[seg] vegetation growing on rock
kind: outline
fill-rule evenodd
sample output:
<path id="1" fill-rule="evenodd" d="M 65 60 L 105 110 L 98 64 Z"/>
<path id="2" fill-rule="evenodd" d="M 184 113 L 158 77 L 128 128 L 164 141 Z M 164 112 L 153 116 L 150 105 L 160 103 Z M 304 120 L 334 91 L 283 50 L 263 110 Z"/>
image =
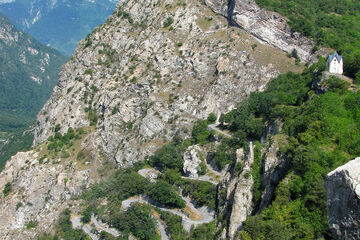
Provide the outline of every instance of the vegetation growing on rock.
<path id="1" fill-rule="evenodd" d="M 261 6 L 280 13 L 289 18 L 289 22 L 294 31 L 298 31 L 316 40 L 317 44 L 328 46 L 338 50 L 344 57 L 344 70 L 347 76 L 354 77 L 358 83 L 360 80 L 360 50 L 358 46 L 360 45 L 360 37 L 359 33 L 360 29 L 360 3 L 356 0 L 339 1 L 333 0 L 306 1 L 296 0 L 255 0 Z M 312 50 L 317 51 L 318 47 Z"/>
<path id="2" fill-rule="evenodd" d="M 267 90 L 261 93 L 252 93 L 250 98 L 240 103 L 239 108 L 225 117 L 233 119 L 227 124 L 232 131 L 244 131 L 251 126 L 253 121 L 269 122 L 278 119 L 284 122 L 283 132 L 288 135 L 290 141 L 288 145 L 282 147 L 281 151 L 291 163 L 291 169 L 277 187 L 272 204 L 260 214 L 249 218 L 245 224 L 245 230 L 253 238 L 266 237 L 270 239 L 277 239 L 279 230 L 284 233 L 281 239 L 311 239 L 322 236 L 329 236 L 326 211 L 326 194 L 324 186 L 324 178 L 328 172 L 360 154 L 358 141 L 360 134 L 358 130 L 358 113 L 360 106 L 354 102 L 359 98 L 359 94 L 340 88 L 336 85 L 325 94 L 315 95 L 311 88 L 312 82 L 316 81 L 323 66 L 322 62 L 310 68 L 301 75 L 289 74 L 280 76 L 269 83 Z M 247 138 L 258 139 L 263 134 L 263 130 L 257 135 L 247 131 Z M 258 194 L 254 194 L 255 203 L 258 198 Z M 260 187 L 257 182 L 255 188 Z"/>

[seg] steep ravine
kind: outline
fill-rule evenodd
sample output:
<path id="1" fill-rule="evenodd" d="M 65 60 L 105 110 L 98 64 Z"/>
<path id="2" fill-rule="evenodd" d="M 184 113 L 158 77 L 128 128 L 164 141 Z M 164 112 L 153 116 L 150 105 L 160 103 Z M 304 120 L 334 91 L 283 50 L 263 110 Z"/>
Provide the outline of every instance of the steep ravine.
<path id="1" fill-rule="evenodd" d="M 235 0 L 228 0 L 228 6 L 227 15 L 228 23 L 230 26 L 234 26 L 235 25 L 234 22 L 233 18 L 235 5 Z"/>
<path id="2" fill-rule="evenodd" d="M 0 200 L 0 239 L 33 239 L 38 232 L 48 232 L 54 225 L 60 210 L 70 206 L 75 213 L 80 210 L 79 202 L 73 199 L 91 184 L 106 176 L 107 167 L 114 163 L 121 167 L 130 166 L 135 162 L 140 161 L 171 140 L 175 134 L 183 138 L 189 138 L 194 121 L 205 118 L 212 112 L 218 115 L 234 108 L 238 102 L 257 90 L 262 91 L 270 79 L 290 70 L 300 72 L 304 65 L 295 65 L 295 59 L 287 57 L 284 50 L 298 47 L 303 61 L 311 59 L 309 40 L 286 39 L 287 35 L 276 28 L 277 34 L 265 32 L 260 18 L 250 26 L 275 42 L 259 41 L 249 27 L 229 27 L 226 18 L 215 13 L 218 2 L 205 1 L 206 5 L 194 0 L 178 1 L 148 1 L 120 0 L 115 11 L 104 24 L 98 27 L 84 40 L 80 43 L 70 61 L 63 66 L 59 83 L 55 88 L 52 96 L 38 115 L 33 151 L 17 154 L 7 164 L 4 171 L 0 173 L 0 190 L 7 183 L 11 183 L 11 192 Z M 230 198 L 239 198 L 251 188 L 251 178 L 246 180 L 246 190 L 238 181 L 246 176 L 234 177 L 229 173 L 226 180 L 220 183 L 225 189 L 229 212 L 230 230 L 226 235 L 233 237 L 251 209 L 251 198 L 232 204 Z M 70 156 L 62 152 L 55 154 L 47 148 L 53 136 L 66 133 L 70 129 L 86 129 L 85 133 L 67 150 Z M 236 1 L 234 7 L 234 21 L 239 22 L 239 16 L 246 16 L 247 12 L 242 13 L 238 7 L 246 1 Z M 25 229 L 28 221 L 37 221 L 37 228 Z M 250 159 L 246 165 L 251 166 Z"/>

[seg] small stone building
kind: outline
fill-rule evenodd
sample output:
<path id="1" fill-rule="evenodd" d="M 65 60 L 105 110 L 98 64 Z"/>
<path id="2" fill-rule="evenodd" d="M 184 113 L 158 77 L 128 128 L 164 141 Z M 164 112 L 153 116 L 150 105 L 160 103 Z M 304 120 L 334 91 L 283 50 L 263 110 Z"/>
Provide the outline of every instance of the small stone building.
<path id="1" fill-rule="evenodd" d="M 331 73 L 339 74 L 343 74 L 343 60 L 342 56 L 341 56 L 336 52 L 333 54 L 329 55 L 327 62 L 327 70 Z"/>

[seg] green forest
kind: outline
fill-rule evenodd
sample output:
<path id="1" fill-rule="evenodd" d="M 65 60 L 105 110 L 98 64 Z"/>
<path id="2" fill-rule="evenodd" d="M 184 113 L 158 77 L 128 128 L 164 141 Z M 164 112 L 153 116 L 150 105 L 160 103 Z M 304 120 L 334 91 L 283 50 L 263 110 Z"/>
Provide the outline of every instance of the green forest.
<path id="1" fill-rule="evenodd" d="M 337 50 L 344 58 L 344 71 L 347 76 L 354 78 L 360 84 L 360 1 L 356 0 L 319 0 L 315 1 L 293 0 L 256 0 L 257 4 L 261 7 L 277 12 L 285 16 L 289 19 L 289 23 L 293 30 L 300 32 L 309 37 L 315 40 L 317 44 Z M 315 52 L 319 47 L 314 47 Z"/>
<path id="2" fill-rule="evenodd" d="M 313 82 L 317 80 L 325 65 L 323 58 L 318 64 L 314 65 L 301 74 L 288 73 L 280 76 L 269 83 L 266 92 L 253 92 L 249 98 L 239 103 L 238 108 L 222 117 L 223 124 L 237 136 L 239 141 L 250 140 L 260 140 L 267 124 L 279 119 L 284 124 L 281 134 L 286 134 L 289 143 L 280 149 L 279 155 L 283 155 L 291 162 L 291 167 L 285 177 L 279 184 L 276 189 L 273 203 L 260 214 L 249 218 L 246 222 L 244 236 L 250 235 L 252 239 L 315 239 L 321 237 L 329 237 L 326 209 L 326 193 L 324 182 L 327 173 L 339 166 L 360 155 L 360 94 L 347 90 L 348 84 L 344 83 L 339 79 L 330 80 L 330 90 L 323 94 L 316 94 L 311 87 Z M 262 185 L 254 186 L 253 191 L 261 191 Z M 261 178 L 261 174 L 254 177 L 254 182 L 261 182 L 256 179 Z"/>

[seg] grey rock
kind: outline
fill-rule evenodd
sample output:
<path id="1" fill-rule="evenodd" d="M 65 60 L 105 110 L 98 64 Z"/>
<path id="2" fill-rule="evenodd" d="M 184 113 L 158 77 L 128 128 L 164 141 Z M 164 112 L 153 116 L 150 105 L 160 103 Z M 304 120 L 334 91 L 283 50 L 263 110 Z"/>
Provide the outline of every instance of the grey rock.
<path id="1" fill-rule="evenodd" d="M 318 53 L 314 54 L 312 52 L 315 43 L 297 32 L 293 32 L 287 23 L 287 20 L 282 16 L 280 14 L 262 9 L 256 4 L 255 0 L 240 0 L 228 1 L 206 0 L 202 1 L 215 12 L 227 17 L 230 18 L 233 25 L 238 26 L 254 36 L 260 43 L 266 43 L 289 53 L 296 49 L 299 57 L 302 61 L 316 61 L 315 58 Z M 227 5 L 232 2 L 234 6 Z"/>
<path id="2" fill-rule="evenodd" d="M 273 198 L 273 194 L 276 188 L 279 183 L 286 175 L 290 167 L 290 161 L 284 155 L 278 156 L 278 152 L 280 147 L 286 144 L 285 135 L 275 135 L 270 138 L 271 144 L 267 144 L 266 148 L 264 149 L 265 155 L 262 168 L 263 172 L 262 186 L 264 186 L 264 189 L 262 193 L 259 207 L 258 212 L 261 212 L 262 210 L 270 205 Z"/>
<path id="3" fill-rule="evenodd" d="M 251 214 L 253 210 L 252 201 L 253 198 L 252 193 L 253 180 L 251 172 L 251 166 L 254 160 L 254 153 L 253 151 L 254 147 L 252 142 L 250 142 L 248 150 L 246 153 L 243 148 L 236 150 L 236 161 L 243 165 L 243 171 L 237 176 L 234 171 L 229 169 L 218 186 L 218 192 L 219 212 L 225 215 L 228 220 L 228 228 L 222 232 L 222 239 L 235 239 L 237 232 L 242 230 L 243 224 L 246 220 L 247 216 Z"/>
<path id="4" fill-rule="evenodd" d="M 200 169 L 200 164 L 203 160 L 201 158 L 201 153 L 202 151 L 200 147 L 196 145 L 189 147 L 184 154 L 183 159 L 184 163 L 183 166 L 183 170 L 186 175 L 186 176 L 195 178 L 199 176 L 198 172 Z"/>
<path id="5" fill-rule="evenodd" d="M 243 228 L 243 224 L 247 218 L 247 216 L 251 214 L 253 209 L 252 202 L 253 197 L 252 194 L 253 180 L 251 172 L 251 166 L 254 160 L 253 145 L 251 141 L 249 145 L 249 150 L 243 159 L 243 170 L 237 180 L 236 186 L 234 192 L 232 207 L 230 218 L 229 222 L 228 235 L 230 239 L 234 239 L 237 232 Z M 239 162 L 243 154 L 241 150 L 237 150 L 237 156 Z"/>
<path id="6" fill-rule="evenodd" d="M 60 212 L 71 204 L 71 198 L 79 196 L 84 188 L 88 187 L 91 182 L 90 175 L 90 170 L 80 170 L 74 162 L 69 165 L 62 162 L 56 164 L 48 163 L 39 164 L 38 159 L 38 152 L 30 151 L 25 153 L 20 152 L 8 161 L 5 168 L 0 174 L 0 189 L 2 190 L 7 182 L 11 182 L 12 190 L 8 196 L 0 198 L 0 239 L 18 240 L 29 239 L 35 239 L 36 231 L 32 230 L 23 231 L 29 221 L 37 221 L 38 223 L 36 230 L 40 232 L 47 232 L 55 223 Z M 21 203 L 20 207 L 17 206 Z"/>
<path id="7" fill-rule="evenodd" d="M 327 189 L 327 210 L 329 226 L 334 239 L 360 239 L 360 157 L 353 160 L 329 173 L 326 179 L 325 185 Z"/>

